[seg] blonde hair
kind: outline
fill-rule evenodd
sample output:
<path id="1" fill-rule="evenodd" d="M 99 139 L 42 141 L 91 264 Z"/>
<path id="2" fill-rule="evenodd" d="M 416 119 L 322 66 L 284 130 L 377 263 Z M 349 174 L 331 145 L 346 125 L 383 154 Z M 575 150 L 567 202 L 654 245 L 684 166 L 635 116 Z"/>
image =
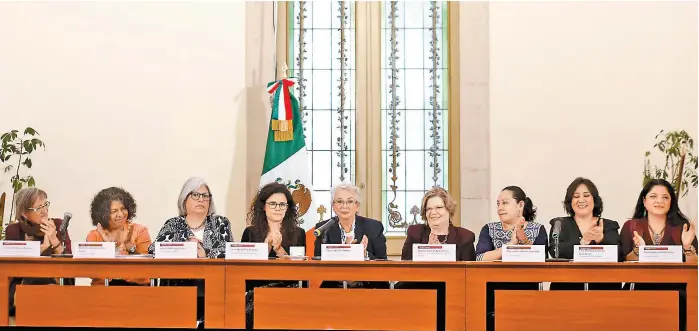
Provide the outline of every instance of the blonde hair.
<path id="1" fill-rule="evenodd" d="M 424 196 L 422 200 L 420 213 L 423 221 L 427 221 L 426 212 L 426 207 L 428 200 L 434 197 L 440 197 L 444 203 L 445 207 L 449 213 L 450 219 L 450 224 L 456 210 L 456 204 L 452 198 L 446 190 L 440 187 L 434 187 L 427 191 Z"/>
<path id="2" fill-rule="evenodd" d="M 22 214 L 29 212 L 29 210 L 39 197 L 47 198 L 46 192 L 42 190 L 35 187 L 27 187 L 19 190 L 15 195 L 15 219 L 19 220 L 23 220 Z"/>

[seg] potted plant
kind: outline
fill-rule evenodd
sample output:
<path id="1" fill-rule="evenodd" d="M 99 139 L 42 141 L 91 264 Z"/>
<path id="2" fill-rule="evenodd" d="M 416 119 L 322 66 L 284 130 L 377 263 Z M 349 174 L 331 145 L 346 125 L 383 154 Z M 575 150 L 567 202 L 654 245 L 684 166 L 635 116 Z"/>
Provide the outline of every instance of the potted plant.
<path id="1" fill-rule="evenodd" d="M 18 129 L 0 135 L 0 163 L 7 164 L 4 168 L 4 172 L 13 174 L 10 179 L 13 189 L 12 200 L 10 206 L 10 210 L 9 221 L 11 222 L 13 219 L 15 193 L 25 186 L 30 187 L 35 186 L 35 181 L 34 177 L 28 174 L 25 176 L 20 175 L 20 171 L 23 167 L 28 170 L 32 168 L 33 163 L 30 155 L 40 147 L 45 148 L 45 144 L 39 139 L 35 137 L 40 133 L 28 126 L 20 137 Z M 5 225 L 3 220 L 5 201 L 5 192 L 0 198 L 0 239 L 4 239 Z"/>
<path id="2" fill-rule="evenodd" d="M 692 138 L 685 130 L 666 132 L 662 130 L 655 136 L 656 142 L 653 147 L 658 149 L 664 156 L 665 162 L 662 168 L 651 164 L 651 151 L 646 151 L 643 178 L 643 183 L 644 187 L 651 179 L 664 179 L 672 183 L 678 197 L 684 196 L 689 192 L 690 184 L 692 188 L 697 187 L 698 181 L 697 171 L 698 161 L 693 152 L 694 147 Z"/>

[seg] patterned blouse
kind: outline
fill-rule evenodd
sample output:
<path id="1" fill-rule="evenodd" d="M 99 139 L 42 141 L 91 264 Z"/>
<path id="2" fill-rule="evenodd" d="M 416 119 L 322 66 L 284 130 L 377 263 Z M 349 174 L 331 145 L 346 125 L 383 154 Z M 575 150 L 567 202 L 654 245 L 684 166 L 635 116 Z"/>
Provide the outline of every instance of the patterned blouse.
<path id="1" fill-rule="evenodd" d="M 496 222 L 492 222 L 485 225 L 480 232 L 478 243 L 476 247 L 476 261 L 482 261 L 485 253 L 493 250 L 498 249 L 509 242 L 511 238 L 512 232 L 504 229 L 501 221 Z M 535 222 L 527 222 L 524 231 L 526 236 L 533 245 L 543 245 L 548 246 L 548 238 L 545 229 L 543 225 Z"/>
<path id="2" fill-rule="evenodd" d="M 221 258 L 225 257 L 225 243 L 234 241 L 232 234 L 229 220 L 223 216 L 212 214 L 205 219 L 205 224 L 203 240 L 202 244 L 206 253 L 208 258 Z M 155 242 L 187 242 L 189 237 L 194 237 L 194 234 L 188 225 L 184 216 L 177 216 L 166 221 L 153 242 L 148 249 L 149 253 L 153 255 L 155 248 Z"/>

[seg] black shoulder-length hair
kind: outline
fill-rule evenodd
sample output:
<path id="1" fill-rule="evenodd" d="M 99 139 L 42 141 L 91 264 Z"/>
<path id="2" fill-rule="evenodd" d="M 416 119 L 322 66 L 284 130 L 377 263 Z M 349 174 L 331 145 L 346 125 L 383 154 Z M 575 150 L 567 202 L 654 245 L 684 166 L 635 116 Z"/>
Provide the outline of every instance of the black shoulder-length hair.
<path id="1" fill-rule="evenodd" d="M 269 231 L 269 226 L 264 208 L 267 201 L 273 194 L 280 193 L 284 194 L 287 200 L 288 206 L 281 225 L 282 239 L 282 246 L 294 246 L 298 244 L 294 234 L 296 228 L 298 224 L 298 212 L 297 207 L 290 192 L 286 186 L 277 182 L 273 182 L 266 185 L 261 188 L 256 196 L 247 216 L 247 219 L 251 227 L 251 238 L 253 242 L 263 242 Z"/>
<path id="2" fill-rule="evenodd" d="M 635 219 L 647 217 L 647 211 L 644 204 L 644 199 L 654 186 L 665 186 L 669 192 L 670 198 L 670 207 L 667 214 L 667 222 L 674 226 L 681 226 L 689 223 L 688 218 L 680 210 L 678 204 L 678 200 L 674 189 L 670 183 L 663 179 L 655 179 L 648 182 L 641 191 L 638 198 L 633 217 Z"/>
<path id="3" fill-rule="evenodd" d="M 128 212 L 128 221 L 136 217 L 136 213 L 137 205 L 132 195 L 124 189 L 117 187 L 110 187 L 100 191 L 100 192 L 95 195 L 91 203 L 90 215 L 94 226 L 100 224 L 105 229 L 109 229 L 109 222 L 111 211 L 111 201 L 119 201 L 125 206 Z"/>
<path id="4" fill-rule="evenodd" d="M 581 184 L 586 186 L 593 198 L 594 205 L 592 213 L 596 217 L 601 217 L 603 209 L 603 202 L 601 197 L 595 184 L 589 179 L 581 177 L 578 177 L 571 182 L 566 191 L 566 194 L 563 203 L 565 212 L 572 217 L 576 215 L 572 207 L 572 202 L 573 196 L 576 190 Z"/>

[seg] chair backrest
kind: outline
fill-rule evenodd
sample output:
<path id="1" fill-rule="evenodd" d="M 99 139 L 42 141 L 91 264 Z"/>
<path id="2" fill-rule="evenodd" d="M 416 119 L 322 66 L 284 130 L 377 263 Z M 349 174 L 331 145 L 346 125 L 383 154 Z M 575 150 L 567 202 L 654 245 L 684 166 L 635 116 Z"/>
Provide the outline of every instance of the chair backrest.
<path id="1" fill-rule="evenodd" d="M 315 239 L 316 239 L 315 235 L 312 233 L 315 231 L 315 227 L 310 228 L 306 233 L 306 245 L 305 252 L 307 257 L 312 258 L 314 255 Z"/>

